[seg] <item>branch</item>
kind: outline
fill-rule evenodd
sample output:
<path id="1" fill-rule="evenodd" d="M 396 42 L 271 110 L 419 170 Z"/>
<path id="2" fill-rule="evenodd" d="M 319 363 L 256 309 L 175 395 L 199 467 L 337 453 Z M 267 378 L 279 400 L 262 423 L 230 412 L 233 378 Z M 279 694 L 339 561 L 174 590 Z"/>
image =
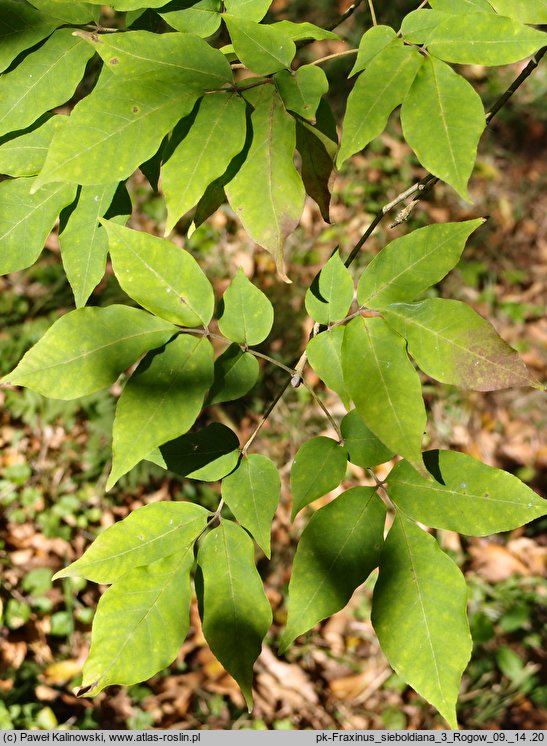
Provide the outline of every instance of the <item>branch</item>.
<path id="1" fill-rule="evenodd" d="M 347 8 L 347 10 L 335 21 L 331 24 L 326 27 L 327 30 L 332 31 L 340 25 L 346 20 L 353 15 L 353 14 L 361 4 L 362 4 L 363 0 L 355 0 L 355 2 Z"/>

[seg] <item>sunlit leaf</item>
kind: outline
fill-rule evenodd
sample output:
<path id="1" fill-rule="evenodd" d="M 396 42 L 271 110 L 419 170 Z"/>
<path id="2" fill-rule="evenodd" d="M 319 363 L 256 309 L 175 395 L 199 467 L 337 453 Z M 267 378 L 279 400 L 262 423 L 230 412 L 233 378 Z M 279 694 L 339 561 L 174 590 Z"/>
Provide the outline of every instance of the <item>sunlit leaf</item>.
<path id="1" fill-rule="evenodd" d="M 534 24 L 547 24 L 547 4 L 546 0 L 491 0 L 491 4 L 500 15 L 509 16 L 523 23 Z"/>
<path id="2" fill-rule="evenodd" d="M 17 177 L 32 176 L 37 174 L 43 166 L 52 139 L 57 130 L 67 122 L 67 116 L 54 115 L 39 127 L 29 132 L 13 138 L 0 145 L 0 173 L 11 176 Z"/>
<path id="3" fill-rule="evenodd" d="M 322 96 L 328 92 L 329 88 L 328 80 L 323 70 L 316 65 L 303 65 L 295 71 L 282 70 L 274 76 L 274 80 L 287 109 L 291 110 L 307 120 L 314 122 L 319 102 Z"/>
<path id="4" fill-rule="evenodd" d="M 220 403 L 237 399 L 245 395 L 257 382 L 259 374 L 259 366 L 257 358 L 251 354 L 243 351 L 238 344 L 231 344 L 214 362 L 214 380 L 206 400 L 207 405 Z"/>
<path id="5" fill-rule="evenodd" d="M 242 17 L 253 21 L 258 22 L 262 20 L 271 4 L 273 0 L 225 0 L 224 4 L 228 13 L 234 16 Z"/>
<path id="6" fill-rule="evenodd" d="M 397 37 L 394 29 L 388 26 L 382 25 L 376 25 L 368 29 L 361 38 L 355 63 L 348 77 L 350 77 L 365 69 L 371 60 Z"/>
<path id="7" fill-rule="evenodd" d="M 364 468 L 371 467 L 384 463 L 390 460 L 394 454 L 390 449 L 386 448 L 383 444 L 366 425 L 357 410 L 353 410 L 342 418 L 340 426 L 344 442 L 344 446 L 347 450 L 349 455 L 349 461 Z"/>
<path id="8" fill-rule="evenodd" d="M 161 17 L 173 28 L 179 31 L 187 33 L 192 33 L 205 38 L 209 37 L 217 31 L 221 23 L 221 4 L 220 0 L 200 0 L 189 7 L 178 10 L 172 10 L 160 13 Z"/>
<path id="9" fill-rule="evenodd" d="M 309 341 L 306 349 L 311 366 L 325 384 L 339 395 L 346 408 L 349 408 L 350 397 L 344 381 L 342 366 L 342 346 L 344 335 L 344 326 L 338 326 L 317 335 Z"/>
<path id="10" fill-rule="evenodd" d="M 218 320 L 219 328 L 223 335 L 234 342 L 245 345 L 257 345 L 267 337 L 271 330 L 274 318 L 274 311 L 271 303 L 264 293 L 251 283 L 240 268 L 224 293 L 222 301 L 222 312 Z"/>
<path id="11" fill-rule="evenodd" d="M 224 14 L 223 17 L 229 32 L 235 52 L 243 64 L 257 74 L 268 75 L 289 67 L 295 55 L 296 49 L 295 44 L 289 35 L 279 28 L 272 25 L 263 25 L 242 17 Z"/>
<path id="12" fill-rule="evenodd" d="M 307 312 L 315 321 L 326 325 L 344 319 L 348 312 L 353 299 L 354 289 L 352 276 L 340 258 L 339 252 L 335 251 L 316 277 L 307 291 L 305 297 L 305 304 Z"/>

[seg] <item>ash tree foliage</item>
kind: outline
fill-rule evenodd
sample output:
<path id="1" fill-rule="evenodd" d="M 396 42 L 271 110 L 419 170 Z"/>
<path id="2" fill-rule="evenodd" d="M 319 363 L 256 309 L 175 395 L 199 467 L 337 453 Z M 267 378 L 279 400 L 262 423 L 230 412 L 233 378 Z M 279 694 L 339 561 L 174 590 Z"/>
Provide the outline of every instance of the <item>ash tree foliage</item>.
<path id="1" fill-rule="evenodd" d="M 100 534 L 84 554 L 55 577 L 78 576 L 110 586 L 99 601 L 81 692 L 92 696 L 111 684 L 132 684 L 150 677 L 174 659 L 187 633 L 192 586 L 197 594 L 205 638 L 222 665 L 236 678 L 251 708 L 253 666 L 273 617 L 255 562 L 257 550 L 270 557 L 270 530 L 281 492 L 277 465 L 252 449 L 260 424 L 246 443 L 219 421 L 200 429 L 194 426 L 204 408 L 245 396 L 260 375 L 256 346 L 267 340 L 275 315 L 269 299 L 238 269 L 220 300 L 193 255 L 167 238 L 182 216 L 192 209 L 196 228 L 227 200 L 251 239 L 275 258 L 279 282 L 288 281 L 283 244 L 299 222 L 307 193 L 328 222 L 331 177 L 383 131 L 392 112 L 399 107 L 403 136 L 429 175 L 382 211 L 442 179 L 466 201 L 479 141 L 490 118 L 477 92 L 454 65 L 506 65 L 535 55 L 526 71 L 537 65 L 545 40 L 537 25 L 547 22 L 545 0 L 431 0 L 405 16 L 399 30 L 378 23 L 373 13 L 359 13 L 363 35 L 353 54 L 352 85 L 342 122 L 336 123 L 328 102 L 328 61 L 313 54 L 313 41 L 339 39 L 337 32 L 308 23 L 268 22 L 269 0 L 112 1 L 0 0 L 0 269 L 5 274 L 34 264 L 59 216 L 60 253 L 77 308 L 62 315 L 2 381 L 57 399 L 74 399 L 111 386 L 129 368 L 116 409 L 109 488 L 144 458 L 184 478 L 221 482 L 221 501 L 214 513 L 190 502 L 162 502 L 144 506 Z M 420 228 L 386 245 L 357 278 L 348 269 L 371 229 L 345 260 L 336 250 L 305 294 L 305 307 L 316 325 L 304 355 L 287 373 L 286 388 L 302 384 L 304 366 L 310 364 L 324 384 L 338 394 L 348 412 L 339 423 L 328 415 L 339 437 L 311 437 L 300 447 L 291 469 L 292 517 L 343 482 L 348 461 L 366 470 L 400 456 L 385 482 L 348 489 L 312 515 L 298 542 L 288 593 L 288 621 L 281 638 L 280 653 L 321 620 L 341 609 L 374 569 L 380 568 L 372 603 L 372 623 L 392 668 L 455 727 L 458 686 L 471 652 L 464 575 L 424 526 L 479 536 L 510 530 L 545 514 L 545 502 L 512 475 L 454 451 L 421 451 L 427 416 L 418 369 L 436 381 L 478 391 L 540 385 L 489 323 L 464 303 L 427 294 L 458 262 L 468 238 L 484 221 L 479 218 Z M 125 182 L 140 167 L 161 190 L 168 210 L 164 238 L 126 227 L 132 209 Z M 116 277 L 132 305 L 86 305 L 104 273 L 108 254 Z M 215 359 L 211 338 L 224 350 Z"/>

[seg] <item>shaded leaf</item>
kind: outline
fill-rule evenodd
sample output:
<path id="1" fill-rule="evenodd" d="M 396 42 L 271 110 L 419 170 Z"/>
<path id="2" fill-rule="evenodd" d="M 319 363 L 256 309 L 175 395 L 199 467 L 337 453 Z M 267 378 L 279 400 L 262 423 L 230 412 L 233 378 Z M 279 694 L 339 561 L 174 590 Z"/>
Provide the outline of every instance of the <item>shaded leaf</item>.
<path id="1" fill-rule="evenodd" d="M 442 382 L 482 391 L 489 391 L 515 386 L 534 386 L 534 380 L 516 351 L 503 341 L 489 322 L 484 319 L 463 302 L 436 298 L 432 298 L 415 304 L 395 304 L 385 310 L 384 317 L 391 327 L 407 339 L 409 352 L 423 372 Z"/>
<path id="2" fill-rule="evenodd" d="M 325 384 L 339 395 L 344 405 L 349 408 L 350 397 L 344 381 L 342 366 L 342 346 L 344 335 L 344 326 L 338 326 L 317 335 L 309 341 L 306 350 L 310 364 L 316 373 Z"/>
<path id="3" fill-rule="evenodd" d="M 246 18 L 222 14 L 229 32 L 235 52 L 242 63 L 255 73 L 262 75 L 268 75 L 289 67 L 296 53 L 296 47 L 291 37 L 282 30 L 272 25 L 262 25 Z"/>
<path id="4" fill-rule="evenodd" d="M 365 69 L 371 60 L 397 37 L 396 33 L 393 28 L 383 25 L 376 25 L 368 29 L 361 38 L 355 63 L 348 77 L 350 77 Z"/>
<path id="5" fill-rule="evenodd" d="M 291 110 L 307 120 L 315 122 L 316 113 L 321 97 L 329 91 L 329 84 L 325 73 L 320 67 L 313 65 L 303 65 L 295 71 L 283 70 L 274 76 L 275 83 L 287 109 Z"/>
<path id="6" fill-rule="evenodd" d="M 353 280 L 351 274 L 340 258 L 339 251 L 335 252 L 314 279 L 305 296 L 305 306 L 308 313 L 315 321 L 326 325 L 344 319 L 348 312 L 353 299 L 354 291 Z"/>
<path id="7" fill-rule="evenodd" d="M 482 463 L 463 453 L 442 450 L 428 452 L 423 456 L 426 466 L 437 481 L 424 480 L 404 460 L 398 463 L 388 476 L 388 495 L 405 514 L 431 527 L 446 529 L 473 536 L 483 536 L 514 529 L 530 521 L 547 514 L 547 502 L 513 475 Z"/>
<path id="8" fill-rule="evenodd" d="M 227 671 L 234 677 L 241 688 L 250 710 L 252 706 L 252 671 L 254 662 L 260 653 L 263 639 L 272 621 L 272 613 L 254 562 L 253 544 L 247 533 L 240 527 L 229 521 L 222 521 L 221 525 L 206 535 L 199 549 L 198 561 L 203 577 L 202 623 L 204 636 L 212 651 Z"/>
<path id="9" fill-rule="evenodd" d="M 247 95 L 255 108 L 252 115 L 253 139 L 245 161 L 235 176 L 226 186 L 226 192 L 231 206 L 238 215 L 250 237 L 273 254 L 280 275 L 286 279 L 283 254 L 285 240 L 298 224 L 304 204 L 305 190 L 301 178 L 294 165 L 295 133 L 295 119 L 286 110 L 273 85 L 265 85 L 251 91 Z"/>
<path id="10" fill-rule="evenodd" d="M 405 340 L 390 329 L 381 318 L 359 318 L 353 320 L 346 326 L 342 348 L 342 364 L 345 384 L 364 422 L 388 449 L 407 458 L 418 471 L 427 473 L 422 465 L 421 444 L 426 422 L 426 414 L 421 392 L 420 378 L 406 355 Z"/>
<path id="11" fill-rule="evenodd" d="M 0 72 L 6 69 L 17 56 L 23 51 L 30 48 L 46 37 L 59 25 L 59 21 L 37 10 L 27 3 L 22 3 L 18 0 L 0 0 Z"/>
<path id="12" fill-rule="evenodd" d="M 103 594 L 99 602 L 93 623 L 91 649 L 83 670 L 82 687 L 87 696 L 94 696 L 105 687 L 114 684 L 130 685 L 146 680 L 171 663 L 176 656 L 186 636 L 189 626 L 189 610 L 191 594 L 190 572 L 194 559 L 192 550 L 187 550 L 153 563 L 147 567 L 139 567 L 132 570 Z"/>
<path id="13" fill-rule="evenodd" d="M 51 141 L 54 135 L 67 121 L 67 116 L 54 115 L 38 128 L 2 143 L 0 147 L 0 173 L 16 177 L 32 176 L 37 174 L 44 164 Z"/>
<path id="14" fill-rule="evenodd" d="M 375 55 L 366 68 L 359 76 L 348 98 L 346 112 L 344 118 L 341 144 L 337 160 L 339 167 L 352 155 L 362 149 L 384 130 L 390 114 L 403 100 L 424 60 L 423 56 L 413 47 L 403 45 L 401 39 L 396 39 Z"/>
<path id="15" fill-rule="evenodd" d="M 65 272 L 74 293 L 76 308 L 84 306 L 93 290 L 104 276 L 108 244 L 107 234 L 98 221 L 107 211 L 119 185 L 115 184 L 82 187 L 77 204 L 59 238 L 62 259 Z"/>
<path id="16" fill-rule="evenodd" d="M 171 231 L 181 216 L 197 204 L 208 186 L 225 172 L 231 161 L 242 149 L 245 143 L 246 131 L 246 104 L 239 95 L 218 94 L 204 97 L 201 103 L 195 120 L 188 134 L 176 148 L 162 169 L 162 188 L 165 195 L 168 213 L 165 229 L 165 236 Z"/>
<path id="17" fill-rule="evenodd" d="M 87 578 L 97 583 L 112 583 L 124 578 L 134 568 L 150 564 L 171 555 L 176 551 L 187 551 L 207 524 L 208 512 L 201 506 L 186 502 L 158 502 L 146 505 L 133 511 L 124 519 L 115 523 L 100 534 L 80 558 L 55 574 L 52 579 L 75 576 Z"/>
<path id="18" fill-rule="evenodd" d="M 383 532 L 386 512 L 382 501 L 376 496 L 374 488 L 356 487 L 343 493 L 327 505 L 315 512 L 300 538 L 294 559 L 289 589 L 288 621 L 280 642 L 280 654 L 284 651 L 296 637 L 306 632 L 318 622 L 342 609 L 348 602 L 356 588 L 363 583 L 378 563 L 383 542 Z"/>
<path id="19" fill-rule="evenodd" d="M 292 464 L 290 482 L 293 501 L 291 519 L 292 521 L 301 509 L 318 498 L 329 492 L 339 485 L 345 475 L 347 458 L 347 451 L 336 441 L 328 437 L 320 436 L 306 441 L 299 449 Z"/>
<path id="20" fill-rule="evenodd" d="M 271 556 L 270 545 L 270 537 L 273 517 L 279 503 L 281 484 L 277 468 L 268 457 L 258 454 L 253 454 L 243 457 L 237 469 L 222 480 L 222 496 L 226 504 L 234 515 L 237 521 L 251 533 L 268 558 Z"/>
<path id="21" fill-rule="evenodd" d="M 301 157 L 301 170 L 302 178 L 307 194 L 315 200 L 325 221 L 330 223 L 330 204 L 331 196 L 330 185 L 334 175 L 334 164 L 330 146 L 325 143 L 326 137 L 316 129 L 297 120 L 296 125 L 296 147 Z"/>
<path id="22" fill-rule="evenodd" d="M 546 44 L 544 33 L 526 26 L 510 18 L 493 14 L 478 13 L 462 13 L 450 17 L 436 28 L 428 44 L 428 50 L 435 56 L 452 63 L 489 65 L 493 66 L 509 64 L 520 60 L 533 54 Z"/>
<path id="23" fill-rule="evenodd" d="M 98 23 L 100 16 L 100 9 L 86 2 L 75 2 L 71 1 L 63 2 L 59 0 L 32 0 L 32 5 L 48 16 L 52 16 L 67 23 L 82 24 L 93 22 Z"/>
<path id="24" fill-rule="evenodd" d="M 259 366 L 257 358 L 251 354 L 243 351 L 238 344 L 231 344 L 214 362 L 214 380 L 206 400 L 206 405 L 216 404 L 237 399 L 243 396 L 255 385 L 259 375 Z"/>
<path id="25" fill-rule="evenodd" d="M 160 446 L 150 453 L 146 458 L 151 461 L 181 476 L 206 481 L 217 481 L 233 470 L 237 465 L 240 455 L 238 437 L 231 429 L 220 423 L 214 422 L 201 430 L 184 435 Z"/>
<path id="26" fill-rule="evenodd" d="M 455 563 L 441 551 L 435 539 L 402 515 L 398 515 L 387 537 L 381 557 L 379 578 L 375 586 L 372 605 L 372 622 L 382 648 L 390 664 L 399 676 L 439 710 L 452 729 L 457 729 L 455 706 L 461 677 L 470 657 L 472 644 L 466 613 L 467 591 L 465 580 Z"/>
<path id="27" fill-rule="evenodd" d="M 422 165 L 432 173 L 452 186 L 464 199 L 468 199 L 467 184 L 474 166 L 478 142 L 485 127 L 485 118 L 483 106 L 479 96 L 470 84 L 447 65 L 433 57 L 428 57 L 417 74 L 401 109 L 401 121 L 405 138 L 418 157 Z M 480 15 L 488 20 L 490 16 Z"/>
<path id="28" fill-rule="evenodd" d="M 19 178 L 0 182 L 0 244 L 2 248 L 0 259 L 0 274 L 21 270 L 32 265 L 38 258 L 61 210 L 73 201 L 76 194 L 76 186 L 63 184 L 49 185 L 31 194 L 35 179 Z"/>
<path id="29" fill-rule="evenodd" d="M 40 340 L 27 352 L 13 372 L 4 377 L 1 382 L 25 386 L 49 397 L 68 400 L 92 393 L 108 386 L 144 352 L 162 345 L 175 333 L 176 327 L 141 310 L 121 305 L 113 305 L 105 308 L 87 307 L 70 312 L 58 319 Z"/>
<path id="30" fill-rule="evenodd" d="M 274 315 L 273 307 L 266 295 L 251 283 L 240 268 L 223 294 L 221 315 L 218 321 L 219 329 L 224 336 L 233 341 L 245 345 L 256 345 L 263 341 L 269 334 L 273 325 Z"/>
<path id="31" fill-rule="evenodd" d="M 372 467 L 387 462 L 393 457 L 394 453 L 383 444 L 366 425 L 358 411 L 354 409 L 343 417 L 340 426 L 345 446 L 349 455 L 349 461 L 363 468 Z"/>
<path id="32" fill-rule="evenodd" d="M 426 226 L 416 230 L 391 242 L 379 252 L 365 269 L 359 281 L 357 294 L 359 305 L 371 308 L 382 308 L 391 303 L 411 301 L 431 286 L 439 282 L 459 261 L 467 239 L 471 233 L 485 222 L 480 218 L 475 220 Z"/>
<path id="33" fill-rule="evenodd" d="M 214 294 L 210 284 L 197 262 L 190 253 L 170 242 L 141 231 L 135 231 L 108 221 L 102 221 L 109 238 L 109 247 L 115 273 L 122 287 L 128 295 L 150 311 L 174 323 L 191 327 L 206 326 L 212 318 L 214 306 Z"/>
<path id="34" fill-rule="evenodd" d="M 213 367 L 213 351 L 209 340 L 203 337 L 198 338 L 182 334 L 171 341 L 164 349 L 150 353 L 141 363 L 126 385 L 118 401 L 113 429 L 113 454 L 112 469 L 105 488 L 110 489 L 120 477 L 141 460 L 147 457 L 154 448 L 187 432 L 194 423 L 201 410 L 205 395 L 212 381 Z"/>

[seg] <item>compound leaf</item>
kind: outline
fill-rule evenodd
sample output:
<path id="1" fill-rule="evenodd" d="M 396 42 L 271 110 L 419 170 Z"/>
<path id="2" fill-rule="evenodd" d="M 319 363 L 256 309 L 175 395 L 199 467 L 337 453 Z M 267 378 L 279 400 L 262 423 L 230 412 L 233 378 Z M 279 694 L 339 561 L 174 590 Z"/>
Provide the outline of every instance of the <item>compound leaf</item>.
<path id="1" fill-rule="evenodd" d="M 428 51 L 433 55 L 451 63 L 488 65 L 493 66 L 509 64 L 520 60 L 533 54 L 545 45 L 545 36 L 543 32 L 528 27 L 511 18 L 494 14 L 466 12 L 451 16 L 435 28 L 428 43 Z"/>
<path id="2" fill-rule="evenodd" d="M 363 272 L 359 282 L 357 296 L 359 305 L 377 309 L 393 303 L 411 301 L 431 286 L 439 282 L 459 261 L 467 239 L 471 233 L 484 223 L 483 218 L 469 221 L 432 225 L 418 229 L 393 241 L 377 254 Z"/>
<path id="3" fill-rule="evenodd" d="M 473 536 L 484 536 L 503 531 L 508 531 L 547 514 L 547 502 L 513 475 L 485 464 L 463 453 L 451 451 L 435 451 L 424 453 L 424 462 L 436 481 L 425 480 L 405 461 L 400 461 L 390 473 L 388 479 L 388 490 L 391 499 L 405 514 L 431 527 L 446 529 Z"/>
<path id="4" fill-rule="evenodd" d="M 224 14 L 223 17 L 229 32 L 235 52 L 242 63 L 255 73 L 262 75 L 268 75 L 289 67 L 296 53 L 296 46 L 292 39 L 282 30 L 272 25 L 262 25 L 246 18 Z"/>
<path id="5" fill-rule="evenodd" d="M 273 516 L 279 503 L 281 484 L 277 468 L 268 457 L 258 454 L 252 454 L 242 458 L 238 468 L 222 480 L 222 496 L 226 504 L 234 515 L 237 521 L 251 533 L 268 558 L 271 556 L 270 545 L 270 536 Z"/>
<path id="6" fill-rule="evenodd" d="M 338 326 L 317 335 L 309 341 L 306 349 L 311 366 L 326 386 L 336 392 L 340 397 L 344 405 L 349 408 L 350 398 L 344 380 L 342 366 L 342 346 L 344 335 L 344 326 Z"/>
<path id="7" fill-rule="evenodd" d="M 197 262 L 190 253 L 168 241 L 141 231 L 135 231 L 116 224 L 111 221 L 101 221 L 107 232 L 114 271 L 122 288 L 136 301 L 155 314 L 179 325 L 193 327 L 206 326 L 212 318 L 214 303 L 213 289 Z"/>
<path id="8" fill-rule="evenodd" d="M 203 592 L 202 613 L 203 633 L 212 651 L 226 670 L 234 677 L 241 688 L 250 710 L 252 706 L 252 671 L 254 662 L 260 653 L 263 639 L 272 621 L 272 612 L 254 562 L 253 544 L 247 533 L 235 523 L 223 520 L 219 527 L 207 534 L 199 549 L 197 560 L 203 575 Z"/>
<path id="9" fill-rule="evenodd" d="M 133 569 L 104 593 L 99 602 L 92 627 L 92 643 L 88 658 L 84 666 L 81 692 L 93 697 L 105 687 L 114 684 L 130 685 L 146 680 L 171 663 L 176 656 L 188 632 L 191 591 L 190 573 L 194 560 L 192 549 L 188 549 L 146 566 Z"/>
<path id="10" fill-rule="evenodd" d="M 188 134 L 177 147 L 162 169 L 162 187 L 166 200 L 168 215 L 165 230 L 165 236 L 171 231 L 181 216 L 197 204 L 208 186 L 224 173 L 231 161 L 243 148 L 246 135 L 246 104 L 240 96 L 234 95 L 219 94 L 203 97 L 195 120 Z"/>
<path id="11" fill-rule="evenodd" d="M 328 437 L 318 436 L 307 441 L 300 447 L 293 461 L 290 480 L 293 503 L 291 519 L 293 520 L 299 511 L 308 504 L 332 490 L 339 485 L 345 474 L 347 462 L 347 451 L 338 442 Z"/>
<path id="12" fill-rule="evenodd" d="M 428 375 L 442 382 L 481 391 L 488 391 L 517 386 L 534 386 L 534 380 L 516 351 L 501 339 L 491 324 L 461 301 L 432 298 L 415 304 L 395 304 L 386 309 L 383 315 L 387 323 L 407 340 L 409 352 L 421 369 Z"/>
<path id="13" fill-rule="evenodd" d="M 104 275 L 108 245 L 107 234 L 98 221 L 108 210 L 119 184 L 112 184 L 82 187 L 78 198 L 78 202 L 59 237 L 63 265 L 74 294 L 76 308 L 84 306 L 93 290 Z"/>
<path id="14" fill-rule="evenodd" d="M 209 340 L 181 334 L 162 349 L 150 353 L 141 363 L 126 385 L 117 404 L 113 430 L 113 456 L 112 469 L 105 489 L 110 489 L 120 477 L 141 460 L 147 457 L 154 448 L 187 432 L 194 423 L 201 410 L 205 395 L 212 381 L 213 369 L 213 351 Z"/>
<path id="15" fill-rule="evenodd" d="M 29 55 L 13 70 L 0 76 L 0 136 L 12 131 L 21 130 L 36 121 L 41 114 L 66 102 L 72 95 L 84 72 L 87 62 L 93 55 L 93 51 L 80 39 L 73 37 L 71 29 L 60 29 L 53 34 L 40 48 Z"/>
<path id="16" fill-rule="evenodd" d="M 271 330 L 274 318 L 273 306 L 263 292 L 253 285 L 245 275 L 242 269 L 239 269 L 224 293 L 222 301 L 223 307 L 218 323 L 221 333 L 230 340 L 245 345 L 257 345 L 267 337 Z"/>
<path id="17" fill-rule="evenodd" d="M 351 274 L 340 258 L 339 252 L 335 251 L 316 277 L 307 291 L 305 297 L 305 306 L 308 313 L 315 321 L 325 325 L 344 319 L 353 300 L 354 291 L 353 280 Z"/>
<path id="18" fill-rule="evenodd" d="M 352 155 L 362 149 L 384 130 L 390 114 L 404 99 L 416 75 L 425 60 L 415 48 L 405 45 L 397 38 L 376 54 L 358 78 L 348 98 L 346 112 L 344 118 L 341 145 L 337 160 L 339 167 Z"/>
<path id="19" fill-rule="evenodd" d="M 201 506 L 185 502 L 158 502 L 146 505 L 133 511 L 124 519 L 115 523 L 100 534 L 80 558 L 55 574 L 54 579 L 73 576 L 86 578 L 97 583 L 112 583 L 123 578 L 134 568 L 147 565 L 167 557 L 177 551 L 183 552 L 190 548 L 207 523 L 208 513 Z"/>
<path id="20" fill-rule="evenodd" d="M 286 280 L 283 255 L 285 239 L 297 226 L 304 205 L 305 191 L 301 178 L 293 163 L 295 144 L 295 120 L 286 110 L 274 86 L 265 85 L 246 94 L 255 108 L 252 115 L 253 139 L 246 159 L 237 174 L 226 186 L 226 192 L 231 206 L 238 215 L 251 238 L 273 254 L 280 275 Z"/>
<path id="21" fill-rule="evenodd" d="M 342 348 L 342 362 L 344 381 L 357 410 L 365 423 L 388 449 L 407 458 L 416 469 L 427 476 L 422 460 L 421 443 L 426 423 L 426 414 L 421 392 L 421 385 L 419 377 L 407 356 L 404 339 L 389 328 L 382 318 L 358 318 L 353 320 L 346 326 Z"/>
<path id="22" fill-rule="evenodd" d="M 383 651 L 397 674 L 428 701 L 435 706 L 453 729 L 457 728 L 455 707 L 461 677 L 470 657 L 472 645 L 466 613 L 467 591 L 465 580 L 455 563 L 441 551 L 435 539 L 402 515 L 398 515 L 387 537 L 381 557 L 379 577 L 374 590 L 372 606 L 372 622 Z"/>
<path id="23" fill-rule="evenodd" d="M 354 409 L 344 416 L 340 425 L 342 435 L 344 439 L 344 447 L 348 450 L 349 461 L 363 468 L 372 467 L 387 462 L 393 457 L 394 453 L 383 444 L 366 425 L 358 411 Z"/>
<path id="24" fill-rule="evenodd" d="M 243 396 L 255 385 L 259 375 L 259 366 L 257 358 L 251 354 L 242 350 L 238 344 L 231 344 L 214 362 L 214 379 L 206 401 L 207 406 L 237 399 Z"/>
<path id="25" fill-rule="evenodd" d="M 148 350 L 161 346 L 176 332 L 176 327 L 141 310 L 121 305 L 113 305 L 105 308 L 88 307 L 72 311 L 58 319 L 40 340 L 24 356 L 14 371 L 3 378 L 1 382 L 28 387 L 47 397 L 68 400 L 80 397 L 110 386 L 126 368 L 133 364 L 138 357 Z"/>
<path id="26" fill-rule="evenodd" d="M 19 178 L 0 182 L 0 243 L 2 250 L 0 257 L 0 274 L 21 270 L 32 265 L 38 258 L 61 210 L 74 200 L 76 193 L 76 186 L 63 184 L 48 185 L 31 194 L 35 181 L 31 178 Z"/>
<path id="27" fill-rule="evenodd" d="M 294 559 L 289 589 L 288 621 L 280 642 L 280 653 L 284 651 L 296 637 L 306 632 L 318 622 L 342 609 L 348 602 L 356 588 L 364 582 L 373 569 L 377 567 L 383 542 L 383 533 L 386 511 L 374 488 L 356 487 L 345 492 L 314 513 L 299 541 Z"/>
<path id="28" fill-rule="evenodd" d="M 401 108 L 401 121 L 405 138 L 418 157 L 422 165 L 432 173 L 452 186 L 464 199 L 468 199 L 467 184 L 475 162 L 478 143 L 485 126 L 485 118 L 483 106 L 479 96 L 470 84 L 447 65 L 434 57 L 428 57 L 418 72 Z M 489 20 L 490 16 L 485 14 L 476 14 Z"/>

